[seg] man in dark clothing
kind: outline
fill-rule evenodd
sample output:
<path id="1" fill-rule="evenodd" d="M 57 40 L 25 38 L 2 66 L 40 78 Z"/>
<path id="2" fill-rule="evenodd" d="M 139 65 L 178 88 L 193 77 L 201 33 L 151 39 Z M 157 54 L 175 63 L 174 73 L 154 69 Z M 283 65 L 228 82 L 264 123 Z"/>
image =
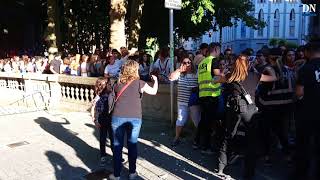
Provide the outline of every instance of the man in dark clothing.
<path id="1" fill-rule="evenodd" d="M 307 44 L 306 47 L 305 53 L 308 60 L 306 64 L 299 70 L 298 75 L 296 90 L 296 94 L 298 99 L 302 100 L 303 106 L 299 111 L 296 117 L 296 154 L 294 174 L 290 179 L 302 180 L 303 179 L 320 179 L 320 130 L 320 118 L 319 109 L 316 103 L 320 102 L 320 40 L 317 41 L 313 41 Z M 313 177 L 309 178 L 309 172 L 311 159 L 315 159 L 315 167 L 316 173 Z M 311 142 L 311 138 L 315 138 L 312 144 Z M 308 156 L 312 154 L 312 157 Z"/>
<path id="2" fill-rule="evenodd" d="M 60 67 L 62 63 L 61 56 L 60 54 L 56 54 L 54 58 L 50 63 L 50 72 L 53 74 L 60 74 Z"/>

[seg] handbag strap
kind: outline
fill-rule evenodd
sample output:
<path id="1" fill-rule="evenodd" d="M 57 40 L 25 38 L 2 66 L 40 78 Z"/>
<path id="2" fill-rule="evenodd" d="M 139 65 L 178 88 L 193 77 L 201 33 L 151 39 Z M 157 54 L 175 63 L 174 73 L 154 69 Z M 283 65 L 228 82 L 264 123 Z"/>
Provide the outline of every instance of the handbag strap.
<path id="1" fill-rule="evenodd" d="M 242 96 L 243 95 L 244 96 L 248 94 L 249 94 L 243 87 L 239 82 L 235 82 L 236 85 L 240 88 Z"/>
<path id="2" fill-rule="evenodd" d="M 132 80 L 128 82 L 120 91 L 117 95 L 115 101 L 116 103 L 119 98 L 128 87 L 133 81 L 134 80 Z"/>

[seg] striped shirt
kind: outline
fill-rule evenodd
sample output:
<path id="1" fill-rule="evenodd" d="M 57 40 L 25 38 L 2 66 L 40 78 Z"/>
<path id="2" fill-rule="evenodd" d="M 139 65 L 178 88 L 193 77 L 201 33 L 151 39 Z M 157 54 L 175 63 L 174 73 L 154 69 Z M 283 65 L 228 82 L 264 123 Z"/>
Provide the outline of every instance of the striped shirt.
<path id="1" fill-rule="evenodd" d="M 191 93 L 192 88 L 197 87 L 198 87 L 198 78 L 196 74 L 185 74 L 187 75 L 181 74 L 179 78 L 178 79 L 178 95 L 177 100 L 179 104 L 181 104 L 188 105 L 189 101 L 189 100 Z"/>

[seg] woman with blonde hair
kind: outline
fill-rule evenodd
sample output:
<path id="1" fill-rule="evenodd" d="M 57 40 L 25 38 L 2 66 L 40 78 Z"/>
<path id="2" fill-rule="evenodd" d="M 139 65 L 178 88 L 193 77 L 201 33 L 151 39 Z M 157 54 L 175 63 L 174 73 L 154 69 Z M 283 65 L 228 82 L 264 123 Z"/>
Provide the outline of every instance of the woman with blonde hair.
<path id="1" fill-rule="evenodd" d="M 246 147 L 246 154 L 247 156 L 249 151 L 252 155 L 245 157 L 245 177 L 253 176 L 254 158 L 251 157 L 255 154 L 250 151 L 254 151 L 255 147 L 253 147 L 255 143 L 251 138 L 255 136 L 252 135 L 253 131 L 252 130 L 253 116 L 258 111 L 250 96 L 243 87 L 241 83 L 247 78 L 248 74 L 248 66 L 249 68 L 247 57 L 243 55 L 241 55 L 236 58 L 234 65 L 230 69 L 230 73 L 226 74 L 224 78 L 225 83 L 224 83 L 225 113 L 225 119 L 222 123 L 223 132 L 221 130 L 221 140 L 219 143 L 218 168 L 218 174 L 224 176 L 223 171 L 228 163 L 228 156 L 232 151 L 230 148 L 238 129 L 240 126 L 245 128 L 247 143 L 244 147 Z"/>
<path id="2" fill-rule="evenodd" d="M 114 172 L 108 177 L 111 179 L 120 179 L 120 176 L 122 164 L 122 150 L 124 142 L 124 135 L 127 135 L 128 156 L 129 166 L 129 179 L 134 179 L 137 175 L 136 169 L 137 149 L 137 143 L 140 130 L 142 122 L 142 109 L 141 102 L 142 94 L 145 93 L 152 95 L 156 95 L 158 88 L 158 81 L 156 76 L 152 76 L 153 82 L 154 80 L 154 85 L 151 87 L 145 82 L 139 79 L 139 63 L 133 60 L 129 60 L 122 66 L 118 82 L 115 86 L 114 90 L 118 97 L 113 110 L 112 116 L 112 120 L 111 124 L 113 132 L 114 148 L 113 154 Z"/>

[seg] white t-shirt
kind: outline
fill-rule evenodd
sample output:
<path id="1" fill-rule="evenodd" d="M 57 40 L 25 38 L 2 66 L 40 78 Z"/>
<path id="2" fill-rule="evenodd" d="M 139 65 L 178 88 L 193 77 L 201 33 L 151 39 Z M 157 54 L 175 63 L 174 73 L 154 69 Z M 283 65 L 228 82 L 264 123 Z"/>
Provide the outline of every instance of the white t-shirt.
<path id="1" fill-rule="evenodd" d="M 122 67 L 118 65 L 120 64 L 115 62 L 113 65 L 109 64 L 106 66 L 104 73 L 107 74 L 108 74 L 113 77 L 118 77 L 118 76 L 120 72 L 120 67 Z"/>
<path id="2" fill-rule="evenodd" d="M 117 64 L 119 68 L 121 68 L 123 64 L 124 64 L 126 60 L 122 58 L 120 59 L 116 59 L 114 64 Z"/>

